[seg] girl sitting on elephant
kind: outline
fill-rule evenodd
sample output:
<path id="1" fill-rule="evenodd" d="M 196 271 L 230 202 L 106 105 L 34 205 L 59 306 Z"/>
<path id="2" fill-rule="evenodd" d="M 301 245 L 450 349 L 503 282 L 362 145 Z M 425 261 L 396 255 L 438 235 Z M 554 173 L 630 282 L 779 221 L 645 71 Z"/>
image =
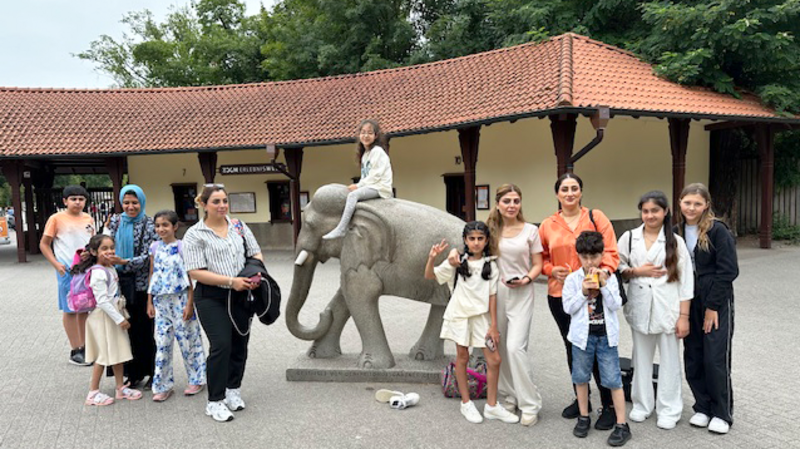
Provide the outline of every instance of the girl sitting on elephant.
<path id="1" fill-rule="evenodd" d="M 357 202 L 377 198 L 391 198 L 393 194 L 392 190 L 393 176 L 391 164 L 387 151 L 379 145 L 385 140 L 377 122 L 372 120 L 363 120 L 360 125 L 357 137 L 357 156 L 361 169 L 361 177 L 359 182 L 348 186 L 349 192 L 345 207 L 340 221 L 336 228 L 321 238 L 327 240 L 336 239 L 344 236 L 355 210 Z"/>
<path id="2" fill-rule="evenodd" d="M 506 423 L 517 423 L 519 418 L 497 403 L 498 380 L 501 358 L 497 350 L 501 341 L 497 326 L 497 294 L 499 270 L 495 261 L 496 245 L 486 224 L 477 220 L 467 224 L 463 231 L 465 251 L 460 257 L 460 264 L 454 268 L 447 259 L 434 269 L 434 261 L 449 245 L 443 240 L 431 248 L 425 270 L 425 279 L 434 279 L 441 284 L 448 283 L 452 294 L 445 311 L 440 337 L 456 342 L 457 356 L 455 373 L 461 399 L 461 413 L 471 423 L 481 423 L 484 418 L 501 420 Z M 487 402 L 482 416 L 470 399 L 466 367 L 469 360 L 469 347 L 482 348 L 487 364 Z"/>

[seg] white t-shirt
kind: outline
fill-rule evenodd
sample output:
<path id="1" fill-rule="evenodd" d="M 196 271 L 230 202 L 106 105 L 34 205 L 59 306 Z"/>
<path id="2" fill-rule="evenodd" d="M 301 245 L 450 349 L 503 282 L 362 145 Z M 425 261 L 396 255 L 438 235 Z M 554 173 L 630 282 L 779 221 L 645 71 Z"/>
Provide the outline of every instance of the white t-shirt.
<path id="1" fill-rule="evenodd" d="M 95 265 L 92 270 L 90 276 L 90 286 L 97 302 L 97 307 L 107 314 L 116 324 L 120 324 L 125 319 L 116 307 L 119 300 L 119 289 L 118 276 L 116 272 L 113 268 L 108 268 Z M 100 270 L 94 267 L 101 267 Z"/>
<path id="2" fill-rule="evenodd" d="M 448 283 L 452 294 L 444 315 L 444 319 L 449 320 L 463 319 L 484 314 L 489 311 L 489 300 L 491 295 L 496 295 L 499 276 L 499 271 L 493 257 L 489 258 L 491 265 L 491 274 L 489 280 L 484 280 L 481 275 L 485 261 L 484 257 L 476 261 L 468 261 L 471 276 L 465 279 L 460 276 L 453 291 L 454 280 L 457 274 L 457 267 L 453 267 L 447 260 L 433 269 L 438 284 Z"/>
<path id="3" fill-rule="evenodd" d="M 698 241 L 699 234 L 698 225 L 688 225 L 688 223 L 685 227 L 685 242 L 688 250 L 691 257 L 692 265 L 695 266 L 695 255 L 694 251 Z"/>
<path id="4" fill-rule="evenodd" d="M 500 257 L 498 262 L 504 281 L 515 277 L 521 278 L 527 275 L 532 267 L 532 261 L 531 256 L 543 252 L 543 248 L 539 234 L 538 227 L 529 223 L 525 223 L 522 230 L 516 236 L 508 238 L 501 238 L 499 242 Z"/>
<path id="5" fill-rule="evenodd" d="M 76 251 L 85 247 L 91 238 L 95 234 L 94 221 L 90 215 L 83 212 L 78 216 L 71 215 L 65 211 L 61 211 L 49 217 L 43 231 L 43 235 L 53 238 L 53 248 L 56 259 L 60 262 L 70 266 Z"/>

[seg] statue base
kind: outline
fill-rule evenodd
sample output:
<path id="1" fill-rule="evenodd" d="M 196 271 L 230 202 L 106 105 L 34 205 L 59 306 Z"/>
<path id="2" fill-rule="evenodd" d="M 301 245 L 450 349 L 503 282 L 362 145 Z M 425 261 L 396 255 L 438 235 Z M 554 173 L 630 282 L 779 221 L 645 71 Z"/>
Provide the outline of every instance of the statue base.
<path id="1" fill-rule="evenodd" d="M 407 354 L 394 356 L 396 365 L 389 369 L 363 369 L 357 367 L 358 354 L 347 354 L 334 358 L 328 359 L 310 358 L 303 353 L 286 371 L 286 380 L 291 381 L 330 382 L 345 382 L 349 383 L 360 382 L 391 383 L 418 383 L 437 384 L 441 382 L 441 373 L 444 367 L 450 362 L 446 356 L 432 361 L 422 361 L 411 359 Z"/>

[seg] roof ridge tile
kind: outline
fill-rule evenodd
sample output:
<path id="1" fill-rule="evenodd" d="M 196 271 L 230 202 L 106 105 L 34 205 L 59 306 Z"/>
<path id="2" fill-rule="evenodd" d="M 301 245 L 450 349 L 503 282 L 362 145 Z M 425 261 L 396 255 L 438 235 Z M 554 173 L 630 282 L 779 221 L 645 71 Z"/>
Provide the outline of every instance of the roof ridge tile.
<path id="1" fill-rule="evenodd" d="M 568 33 L 561 36 L 561 51 L 559 57 L 559 81 L 557 102 L 557 106 L 573 106 L 573 78 L 574 74 L 573 65 L 573 49 L 572 42 L 574 37 L 574 33 Z"/>

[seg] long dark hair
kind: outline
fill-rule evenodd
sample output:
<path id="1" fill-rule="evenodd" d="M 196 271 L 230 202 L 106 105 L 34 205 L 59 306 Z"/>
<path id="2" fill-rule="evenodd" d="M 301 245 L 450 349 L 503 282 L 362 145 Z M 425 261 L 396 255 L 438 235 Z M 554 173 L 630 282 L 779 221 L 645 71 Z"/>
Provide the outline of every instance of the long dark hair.
<path id="1" fill-rule="evenodd" d="M 88 257 L 82 260 L 77 264 L 71 268 L 70 273 L 73 275 L 86 272 L 91 267 L 98 263 L 98 259 L 96 255 L 91 253 L 92 251 L 97 252 L 105 239 L 108 239 L 114 242 L 114 238 L 110 236 L 102 234 L 99 234 L 92 237 L 85 249 L 88 253 Z"/>
<path id="2" fill-rule="evenodd" d="M 464 247 L 464 252 L 461 256 L 461 262 L 457 269 L 456 281 L 459 274 L 465 279 L 471 276 L 468 264 L 468 259 L 471 254 L 466 243 L 466 238 L 470 233 L 475 231 L 483 233 L 487 239 L 483 252 L 483 256 L 485 260 L 484 265 L 482 269 L 481 276 L 484 280 L 489 280 L 491 275 L 491 262 L 488 258 L 493 255 L 492 250 L 492 246 L 493 238 L 487 225 L 481 221 L 473 221 L 466 224 L 463 231 L 462 236 L 465 242 Z"/>
<path id="3" fill-rule="evenodd" d="M 360 167 L 364 153 L 376 146 L 381 146 L 388 155 L 388 150 L 385 145 L 385 137 L 380 129 L 379 123 L 375 120 L 368 119 L 360 122 L 356 134 L 356 141 L 357 145 L 356 149 L 357 159 Z M 360 134 L 363 127 L 368 124 L 371 125 L 375 135 L 375 139 L 370 147 L 366 149 L 360 140 Z"/>
<path id="4" fill-rule="evenodd" d="M 665 247 L 666 251 L 665 262 L 665 266 L 668 272 L 668 282 L 675 282 L 679 280 L 680 275 L 678 263 L 677 240 L 671 228 L 671 213 L 666 195 L 660 191 L 651 191 L 642 195 L 638 204 L 638 208 L 641 213 L 644 204 L 648 202 L 653 203 L 666 211 L 662 227 L 665 237 Z"/>

